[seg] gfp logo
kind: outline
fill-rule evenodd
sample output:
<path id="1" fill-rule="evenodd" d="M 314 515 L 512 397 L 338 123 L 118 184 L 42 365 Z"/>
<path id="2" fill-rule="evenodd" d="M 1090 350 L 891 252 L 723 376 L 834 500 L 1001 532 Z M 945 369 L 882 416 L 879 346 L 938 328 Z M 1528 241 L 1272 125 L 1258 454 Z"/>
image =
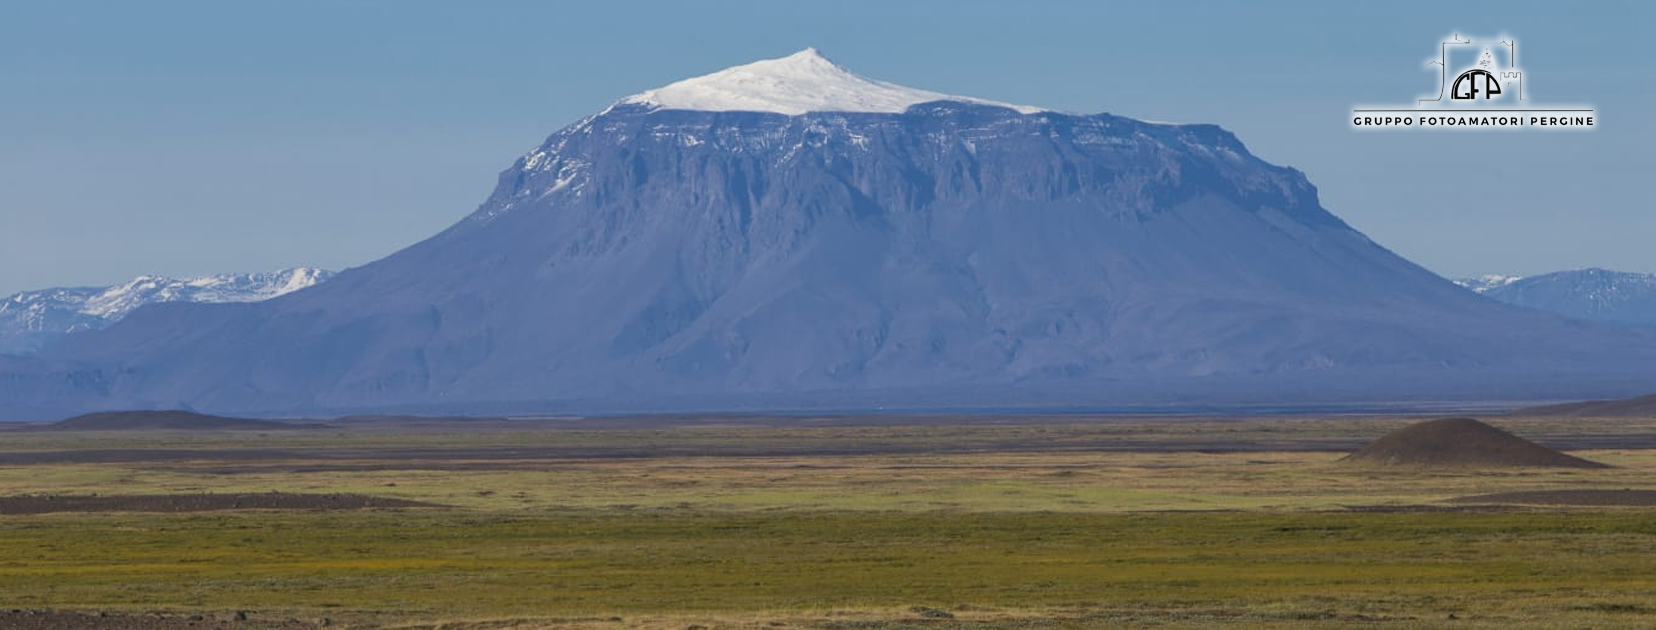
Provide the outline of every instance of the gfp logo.
<path id="1" fill-rule="evenodd" d="M 1433 98 L 1422 98 L 1421 102 L 1442 101 L 1446 91 L 1451 100 L 1492 100 L 1504 94 L 1503 83 L 1512 86 L 1518 100 L 1525 100 L 1522 91 L 1522 73 L 1517 66 L 1516 43 L 1512 37 L 1503 37 L 1494 42 L 1479 42 L 1463 38 L 1457 33 L 1452 38 L 1442 41 L 1438 58 L 1427 61 L 1427 67 L 1436 66 L 1439 73 L 1437 96 Z M 1452 82 L 1447 80 L 1453 67 L 1457 72 Z M 1481 49 L 1474 63 L 1470 57 Z M 1497 59 L 1497 52 L 1504 53 L 1504 59 Z"/>
<path id="2" fill-rule="evenodd" d="M 1463 100 L 1475 100 L 1481 95 L 1486 99 L 1491 99 L 1502 94 L 1501 88 L 1495 76 L 1486 70 L 1474 69 L 1463 73 L 1454 81 L 1450 94 L 1452 99 Z"/>
<path id="3" fill-rule="evenodd" d="M 1463 38 L 1458 33 L 1440 42 L 1438 55 L 1426 62 L 1426 68 L 1436 73 L 1436 89 L 1418 99 L 1416 104 L 1353 108 L 1351 126 L 1361 129 L 1479 129 L 1558 128 L 1590 129 L 1596 125 L 1596 113 L 1591 106 L 1532 107 L 1526 95 L 1526 75 L 1517 64 L 1517 46 L 1514 38 L 1506 36 L 1479 41 L 1474 38 Z"/>
<path id="4" fill-rule="evenodd" d="M 1457 100 L 1476 100 L 1481 94 L 1484 99 L 1492 99 L 1502 94 L 1501 86 L 1495 75 L 1490 72 L 1496 65 L 1491 49 L 1485 48 L 1475 68 L 1464 71 L 1455 79 L 1450 90 L 1451 98 Z M 1515 43 L 1508 38 L 1504 38 L 1498 43 L 1507 47 L 1507 54 L 1510 70 L 1501 74 L 1516 80 L 1521 79 L 1521 73 L 1516 69 Z M 1449 44 L 1460 44 L 1458 33 L 1452 42 L 1444 42 L 1440 59 L 1434 63 L 1444 67 L 1450 56 Z"/>

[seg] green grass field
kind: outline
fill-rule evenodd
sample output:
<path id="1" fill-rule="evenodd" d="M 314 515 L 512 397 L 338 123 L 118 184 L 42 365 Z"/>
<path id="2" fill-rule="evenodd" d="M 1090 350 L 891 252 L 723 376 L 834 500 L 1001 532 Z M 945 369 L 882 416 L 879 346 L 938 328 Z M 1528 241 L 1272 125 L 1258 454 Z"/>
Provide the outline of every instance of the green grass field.
<path id="1" fill-rule="evenodd" d="M 0 515 L 0 607 L 128 611 L 253 611 L 270 617 L 331 618 L 337 626 L 400 628 L 812 628 L 860 630 L 891 628 L 1339 627 L 1458 628 L 1656 628 L 1656 508 L 1355 512 L 1347 506 L 1440 506 L 1454 496 L 1512 490 L 1575 488 L 1656 488 L 1656 450 L 1598 450 L 1578 454 L 1621 466 L 1606 470 L 1421 471 L 1348 468 L 1327 451 L 1141 452 L 1098 450 L 1112 441 L 1257 440 L 1297 426 L 1257 422 L 1124 426 L 758 429 L 732 428 L 598 432 L 541 431 L 234 435 L 0 434 L 0 451 L 18 453 L 107 448 L 293 449 L 298 458 L 0 465 L 0 494 L 138 494 L 248 491 L 355 492 L 444 503 L 452 508 L 331 512 L 273 511 Z M 653 457 L 413 459 L 388 457 L 374 448 L 553 445 L 619 449 L 643 443 L 667 455 Z M 790 455 L 788 449 L 875 440 L 975 444 L 971 451 Z M 1289 439 L 1318 440 L 1376 435 L 1398 421 L 1305 422 Z M 720 454 L 738 445 L 759 455 Z M 1048 449 L 1010 448 L 1033 439 Z"/>
<path id="2" fill-rule="evenodd" d="M 332 616 L 375 625 L 421 620 L 590 619 L 627 627 L 697 624 L 721 627 L 773 621 L 811 625 L 843 618 L 894 621 L 916 606 L 951 610 L 961 619 L 1049 618 L 1087 626 L 1133 621 L 1201 625 L 1333 627 L 1366 617 L 1442 621 L 1455 614 L 1469 627 L 1555 627 L 1562 619 L 1596 627 L 1648 627 L 1656 618 L 1656 522 L 1645 513 L 1355 514 L 1166 513 L 1130 515 L 967 513 L 714 513 L 672 510 L 630 512 L 575 510 L 560 513 L 480 514 L 446 512 L 271 513 L 196 515 L 51 515 L 9 520 L 3 532 L 7 558 L 0 566 L 0 589 L 12 605 L 145 610 L 278 610 L 304 617 Z"/>

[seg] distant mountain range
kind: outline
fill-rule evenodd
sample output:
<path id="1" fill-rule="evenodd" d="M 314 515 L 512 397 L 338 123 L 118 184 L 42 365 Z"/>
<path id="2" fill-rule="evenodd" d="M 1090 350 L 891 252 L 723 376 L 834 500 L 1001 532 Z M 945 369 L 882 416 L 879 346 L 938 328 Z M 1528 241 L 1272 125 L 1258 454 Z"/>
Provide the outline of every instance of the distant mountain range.
<path id="1" fill-rule="evenodd" d="M 1656 274 L 1611 271 L 1597 268 L 1590 268 L 1529 276 L 1487 275 L 1456 280 L 1460 284 L 1482 294 L 1507 303 L 1595 321 L 1656 327 Z"/>
<path id="2" fill-rule="evenodd" d="M 102 329 L 116 322 L 143 305 L 162 302 L 222 303 L 262 301 L 315 285 L 334 276 L 332 271 L 300 267 L 265 273 L 228 273 L 189 278 L 174 278 L 146 275 L 116 286 L 55 288 L 15 293 L 0 302 L 0 353 L 20 354 L 33 352 L 70 333 Z"/>
<path id="3" fill-rule="evenodd" d="M 271 272 L 218 274 L 187 278 L 144 275 L 122 284 L 100 287 L 62 287 L 20 292 L 0 300 L 0 353 L 30 353 L 68 333 L 106 328 L 141 305 L 159 302 L 228 303 L 262 301 L 318 284 L 334 276 L 334 271 L 300 267 Z M 1491 274 L 1455 279 L 1456 284 L 1507 303 L 1597 321 L 1637 325 L 1656 326 L 1656 275 L 1591 268 L 1528 276 Z"/>

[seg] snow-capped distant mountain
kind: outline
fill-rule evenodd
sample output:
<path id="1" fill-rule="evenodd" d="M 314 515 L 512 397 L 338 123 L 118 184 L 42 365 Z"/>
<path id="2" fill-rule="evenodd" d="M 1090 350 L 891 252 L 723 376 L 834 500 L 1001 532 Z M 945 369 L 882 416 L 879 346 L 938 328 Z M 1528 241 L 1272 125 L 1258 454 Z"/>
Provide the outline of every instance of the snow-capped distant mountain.
<path id="1" fill-rule="evenodd" d="M 1455 281 L 1463 286 L 1506 303 L 1592 320 L 1623 324 L 1656 326 L 1656 274 L 1613 271 L 1595 268 L 1550 273 L 1531 277 L 1489 275 Z"/>
<path id="2" fill-rule="evenodd" d="M 23 353 L 32 352 L 67 334 L 107 327 L 142 305 L 160 302 L 224 303 L 262 301 L 315 285 L 333 276 L 331 271 L 300 267 L 273 272 L 220 274 L 182 279 L 145 275 L 119 285 L 104 287 L 56 288 L 16 293 L 0 301 L 0 353 Z"/>
<path id="3" fill-rule="evenodd" d="M 1614 397 L 1646 392 L 1656 361 L 1656 332 L 1582 322 L 1478 297 L 1385 249 L 1327 211 L 1302 171 L 1261 161 L 1234 135 L 1214 125 L 1154 123 L 1106 114 L 1079 115 L 1001 105 L 862 79 L 807 50 L 646 91 L 560 129 L 501 173 L 494 191 L 475 212 L 435 236 L 306 291 L 251 305 L 164 304 L 144 308 L 105 330 L 70 336 L 29 358 L 0 357 L 0 416 L 57 417 L 96 409 L 185 407 L 216 413 L 310 414 L 410 410 L 425 413 L 536 413 L 548 411 L 1064 407 L 1310 403 L 1354 401 Z"/>
<path id="4" fill-rule="evenodd" d="M 1523 279 L 1523 276 L 1515 276 L 1495 274 L 1486 274 L 1474 277 L 1455 279 L 1454 282 L 1479 293 L 1484 293 L 1493 289 L 1505 286 Z"/>

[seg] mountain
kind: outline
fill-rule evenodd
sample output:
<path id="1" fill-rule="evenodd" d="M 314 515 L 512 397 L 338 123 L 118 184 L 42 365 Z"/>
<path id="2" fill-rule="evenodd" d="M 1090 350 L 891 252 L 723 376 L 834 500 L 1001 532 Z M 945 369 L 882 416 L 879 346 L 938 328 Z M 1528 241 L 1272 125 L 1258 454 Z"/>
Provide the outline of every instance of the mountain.
<path id="1" fill-rule="evenodd" d="M 17 293 L 0 300 L 0 353 L 30 353 L 70 333 L 106 328 L 142 305 L 159 302 L 196 302 L 205 303 L 250 302 L 268 299 L 312 286 L 333 276 L 331 271 L 299 267 L 274 272 L 221 274 L 181 279 L 158 276 L 140 276 L 124 284 L 104 287 L 55 288 Z"/>
<path id="2" fill-rule="evenodd" d="M 1608 468 L 1603 464 L 1571 456 L 1530 441 L 1472 418 L 1446 418 L 1415 423 L 1390 433 L 1343 458 L 1343 462 L 1366 465 L 1422 467 L 1529 467 Z"/>
<path id="3" fill-rule="evenodd" d="M 1212 125 L 1151 123 L 1107 114 L 1077 115 L 945 95 L 857 77 L 810 50 L 691 79 L 625 98 L 556 132 L 502 173 L 495 189 L 476 211 L 437 235 L 308 290 L 251 304 L 154 304 L 105 330 L 70 336 L 34 358 L 0 361 L 0 413 L 51 417 L 110 408 L 187 408 L 217 414 L 518 413 L 553 411 L 1066 407 L 1219 405 L 1626 395 L 1647 386 L 1656 358 L 1656 334 L 1593 325 L 1483 299 L 1388 251 L 1325 210 L 1302 172 L 1260 161 L 1232 134 Z"/>
<path id="4" fill-rule="evenodd" d="M 1590 268 L 1527 277 L 1507 276 L 1484 276 L 1457 282 L 1487 296 L 1507 303 L 1595 321 L 1656 327 L 1656 274 L 1622 272 Z"/>

